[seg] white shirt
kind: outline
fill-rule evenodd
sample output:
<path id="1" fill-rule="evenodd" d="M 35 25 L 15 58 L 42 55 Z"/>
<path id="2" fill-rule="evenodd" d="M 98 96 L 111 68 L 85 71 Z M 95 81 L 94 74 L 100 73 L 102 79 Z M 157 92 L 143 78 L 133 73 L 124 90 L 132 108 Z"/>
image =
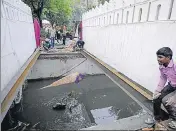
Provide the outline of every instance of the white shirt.
<path id="1" fill-rule="evenodd" d="M 55 37 L 55 33 L 56 33 L 55 29 L 51 28 L 50 33 L 50 37 Z"/>

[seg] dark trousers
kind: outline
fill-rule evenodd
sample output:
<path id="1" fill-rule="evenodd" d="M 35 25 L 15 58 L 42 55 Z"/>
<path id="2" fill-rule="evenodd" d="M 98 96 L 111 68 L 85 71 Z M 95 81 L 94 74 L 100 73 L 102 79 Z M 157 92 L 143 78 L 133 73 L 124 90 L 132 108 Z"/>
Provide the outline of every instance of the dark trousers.
<path id="1" fill-rule="evenodd" d="M 65 39 L 63 39 L 63 45 L 65 45 Z"/>
<path id="2" fill-rule="evenodd" d="M 58 34 L 56 36 L 57 41 L 60 40 L 61 40 L 61 36 L 62 35 Z"/>
<path id="3" fill-rule="evenodd" d="M 161 94 L 158 98 L 153 100 L 154 116 L 156 121 L 157 120 L 163 120 L 167 117 L 165 115 L 167 114 L 165 113 L 164 112 L 161 108 L 161 104 L 164 97 L 173 92 L 176 90 L 176 88 L 171 86 L 169 83 L 161 92 Z M 175 113 L 176 109 L 175 111 L 174 107 L 168 106 L 165 105 L 167 103 L 163 103 L 164 105 L 169 114 L 169 118 L 170 117 L 174 119 L 176 119 Z"/>
<path id="4" fill-rule="evenodd" d="M 66 39 L 66 36 L 63 36 L 63 45 L 67 44 L 65 43 Z"/>
<path id="5" fill-rule="evenodd" d="M 51 37 L 51 47 L 54 47 L 55 37 Z"/>

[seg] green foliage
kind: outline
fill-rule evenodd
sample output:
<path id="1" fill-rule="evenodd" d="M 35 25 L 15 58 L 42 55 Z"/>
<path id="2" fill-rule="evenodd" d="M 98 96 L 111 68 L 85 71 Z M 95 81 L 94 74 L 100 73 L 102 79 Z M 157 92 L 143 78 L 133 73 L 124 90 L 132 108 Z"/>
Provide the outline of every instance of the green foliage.
<path id="1" fill-rule="evenodd" d="M 39 20 L 41 28 L 42 26 L 42 22 L 41 17 L 43 9 L 44 3 L 45 5 L 45 0 L 23 0 L 24 4 L 25 3 L 30 7 L 31 7 L 32 12 L 33 16 L 33 17 L 37 17 Z"/>
<path id="2" fill-rule="evenodd" d="M 44 7 L 43 14 L 43 18 L 47 19 L 48 20 L 53 24 L 56 23 L 58 25 L 68 24 L 69 21 L 72 15 L 73 9 L 73 5 L 80 0 L 47 0 L 47 1 Z"/>
<path id="3" fill-rule="evenodd" d="M 40 21 L 41 24 L 42 22 L 42 19 L 45 19 L 51 22 L 52 26 L 55 23 L 60 26 L 65 25 L 67 26 L 67 29 L 71 30 L 75 30 L 78 24 L 81 19 L 82 13 L 86 11 L 87 7 L 86 6 L 81 4 L 80 0 L 23 0 L 26 4 L 30 6 L 34 17 L 38 17 Z M 42 28 L 42 23 L 41 25 Z"/>

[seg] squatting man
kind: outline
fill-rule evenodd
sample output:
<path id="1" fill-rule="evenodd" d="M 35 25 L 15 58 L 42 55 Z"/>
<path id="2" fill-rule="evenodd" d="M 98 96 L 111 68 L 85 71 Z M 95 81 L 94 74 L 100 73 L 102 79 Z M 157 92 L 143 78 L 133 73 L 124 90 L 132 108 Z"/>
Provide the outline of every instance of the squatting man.
<path id="1" fill-rule="evenodd" d="M 174 63 L 173 58 L 173 54 L 172 50 L 168 47 L 163 47 L 156 52 L 157 58 L 159 64 L 160 76 L 160 80 L 158 85 L 153 95 L 153 101 L 154 117 L 153 119 L 149 119 L 145 122 L 148 124 L 153 124 L 162 121 L 166 118 L 166 113 L 165 114 L 161 108 L 161 104 L 163 104 L 168 113 L 167 116 L 167 118 L 170 118 L 172 122 L 168 123 L 168 126 L 174 129 L 176 129 L 176 63 Z M 168 82 L 167 84 L 166 86 L 166 82 Z"/>

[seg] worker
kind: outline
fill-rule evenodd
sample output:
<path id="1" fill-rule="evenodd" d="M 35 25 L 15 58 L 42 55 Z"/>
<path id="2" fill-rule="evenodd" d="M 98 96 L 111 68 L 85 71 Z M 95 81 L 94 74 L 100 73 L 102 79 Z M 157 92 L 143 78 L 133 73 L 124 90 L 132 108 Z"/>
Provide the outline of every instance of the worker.
<path id="1" fill-rule="evenodd" d="M 51 47 L 51 40 L 47 38 L 46 38 L 43 45 L 44 49 L 48 51 Z"/>
<path id="2" fill-rule="evenodd" d="M 56 32 L 56 38 L 57 42 L 60 42 L 61 38 L 61 34 L 59 29 L 57 29 Z"/>
<path id="3" fill-rule="evenodd" d="M 51 48 L 54 48 L 55 38 L 56 32 L 55 28 L 55 24 L 51 27 L 50 31 L 50 35 L 51 43 Z"/>
<path id="4" fill-rule="evenodd" d="M 78 40 L 76 44 L 77 47 L 82 48 L 84 47 L 85 42 L 81 40 Z"/>
<path id="5" fill-rule="evenodd" d="M 66 45 L 66 35 L 64 33 L 62 37 L 63 41 L 63 45 Z"/>
<path id="6" fill-rule="evenodd" d="M 156 52 L 157 58 L 159 65 L 159 69 L 161 74 L 160 79 L 158 86 L 155 91 L 153 95 L 153 103 L 154 113 L 154 117 L 155 118 L 146 120 L 147 125 L 148 124 L 157 123 L 165 119 L 163 118 L 165 117 L 162 112 L 161 106 L 162 102 L 163 104 L 166 109 L 168 113 L 169 118 L 171 118 L 171 121 L 168 126 L 176 129 L 176 65 L 173 60 L 172 58 L 173 54 L 172 50 L 168 47 L 163 47 Z M 165 85 L 168 80 L 168 83 L 165 87 Z"/>

